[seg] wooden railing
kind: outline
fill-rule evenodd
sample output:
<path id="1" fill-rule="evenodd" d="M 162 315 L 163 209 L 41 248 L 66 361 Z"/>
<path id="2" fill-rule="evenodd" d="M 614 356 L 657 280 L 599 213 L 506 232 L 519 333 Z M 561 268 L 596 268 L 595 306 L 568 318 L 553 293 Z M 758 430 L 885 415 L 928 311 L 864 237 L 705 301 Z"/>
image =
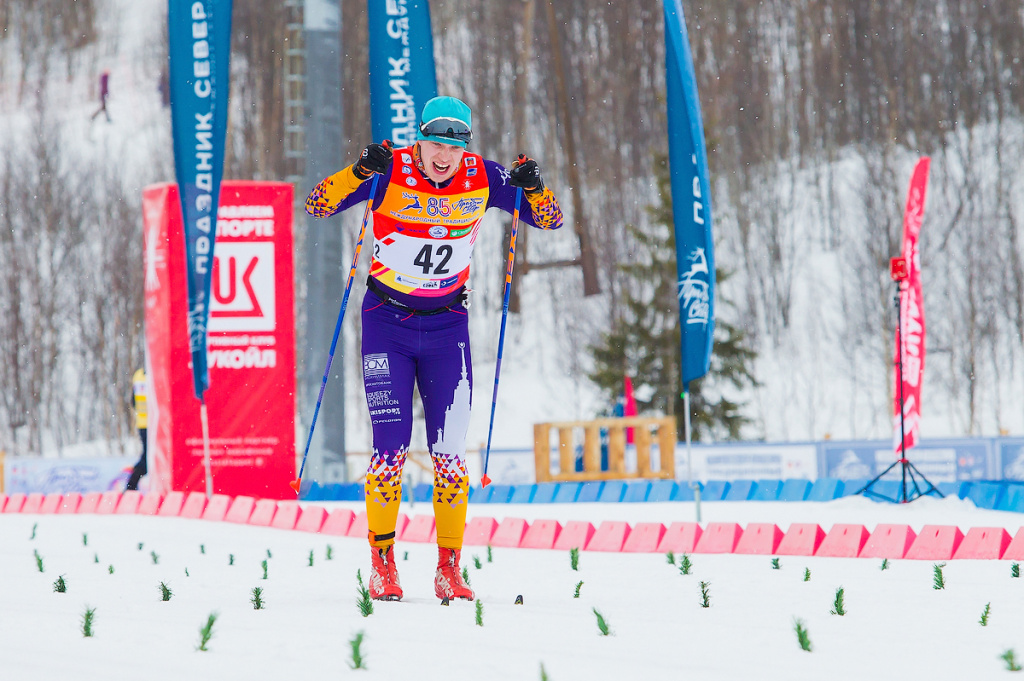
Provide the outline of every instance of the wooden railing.
<path id="1" fill-rule="evenodd" d="M 658 478 L 673 479 L 675 475 L 675 450 L 677 431 L 674 417 L 628 417 L 569 422 L 540 423 L 534 425 L 535 441 L 534 450 L 537 482 L 590 481 L 633 478 Z M 636 469 L 627 471 L 625 457 L 628 428 L 633 430 L 636 453 Z M 552 430 L 558 433 L 558 451 L 559 473 L 551 474 Z M 607 470 L 601 470 L 601 429 L 607 430 L 608 446 Z M 577 441 L 582 433 L 583 471 L 575 471 Z M 658 470 L 651 470 L 651 448 L 654 441 L 658 442 L 660 466 Z"/>

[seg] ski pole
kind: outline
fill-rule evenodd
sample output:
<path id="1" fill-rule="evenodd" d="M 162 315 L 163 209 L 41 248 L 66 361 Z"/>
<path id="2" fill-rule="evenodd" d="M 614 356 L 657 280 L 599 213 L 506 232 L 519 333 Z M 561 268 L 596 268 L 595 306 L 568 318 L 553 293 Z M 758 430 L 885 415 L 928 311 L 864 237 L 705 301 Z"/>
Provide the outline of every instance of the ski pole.
<path id="1" fill-rule="evenodd" d="M 301 480 L 324 393 L 348 302 L 368 222 L 380 175 L 374 172 L 369 196 L 362 220 L 361 228 L 355 249 L 346 287 L 336 324 L 324 373 L 301 464 L 298 478 L 289 483 L 298 496 L 300 490 Z"/>
<path id="2" fill-rule="evenodd" d="M 517 187 L 511 231 L 509 252 L 506 270 L 506 276 L 504 288 L 503 310 L 499 338 L 490 420 L 486 450 L 481 481 L 481 486 L 486 487 L 491 481 L 487 474 L 498 388 L 509 302 L 515 254 L 515 247 L 517 235 L 522 195 L 522 188 Z M 519 161 L 524 161 L 525 157 L 520 154 Z"/>

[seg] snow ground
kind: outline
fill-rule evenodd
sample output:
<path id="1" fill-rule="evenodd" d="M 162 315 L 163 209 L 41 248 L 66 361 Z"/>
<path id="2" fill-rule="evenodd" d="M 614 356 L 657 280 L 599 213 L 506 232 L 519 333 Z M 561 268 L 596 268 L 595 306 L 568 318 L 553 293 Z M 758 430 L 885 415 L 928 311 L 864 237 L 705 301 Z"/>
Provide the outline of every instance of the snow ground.
<path id="1" fill-rule="evenodd" d="M 475 626 L 475 604 L 459 602 L 440 608 L 431 588 L 436 552 L 432 545 L 398 543 L 399 568 L 406 596 L 401 603 L 376 603 L 374 614 L 364 619 L 356 608 L 356 570 L 368 571 L 367 545 L 361 540 L 203 521 L 153 517 L 0 514 L 0 677 L 16 681 L 77 678 L 83 681 L 281 678 L 448 679 L 458 675 L 486 679 L 540 679 L 542 664 L 548 679 L 624 679 L 646 677 L 701 679 L 892 679 L 925 676 L 934 679 L 998 678 L 1007 672 L 1000 656 L 1011 647 L 1024 657 L 1024 581 L 1011 578 L 1009 561 L 951 561 L 944 567 L 947 589 L 934 590 L 932 561 L 891 561 L 891 570 L 880 571 L 880 560 L 782 557 L 780 570 L 772 570 L 770 556 L 692 555 L 693 574 L 684 576 L 660 554 L 581 553 L 578 572 L 571 569 L 568 552 L 496 548 L 488 564 L 485 547 L 466 547 L 462 559 L 483 607 L 483 627 Z M 1020 515 L 981 510 L 964 501 L 926 499 L 902 506 L 849 498 L 827 503 L 703 503 L 704 521 L 776 522 L 785 530 L 790 522 L 859 522 L 871 528 L 882 522 L 958 524 L 964 531 L 973 526 L 1002 526 L 1014 534 L 1024 519 Z M 471 515 L 628 520 L 693 520 L 693 504 L 592 504 L 498 506 L 471 506 Z M 366 671 L 349 671 L 350 640 L 362 630 Z M 213 611 L 219 614 L 207 652 L 196 651 L 200 628 Z M 810 654 L 798 648 L 793 618 L 803 620 L 814 648 Z M 87 607 L 95 608 L 94 637 L 82 637 L 81 619 Z M 844 587 L 847 616 L 830 615 L 838 587 Z M 262 586 L 266 609 L 256 611 L 250 603 L 252 588 Z M 593 608 L 605 617 L 613 635 L 600 637 Z M 710 608 L 701 608 L 700 581 L 710 582 Z M 988 627 L 977 623 L 987 603 L 992 604 Z M 171 601 L 160 601 L 160 582 L 172 588 Z M 66 579 L 67 593 L 54 593 L 57 577 Z M 402 511 L 430 514 L 426 503 Z M 39 573 L 32 551 L 40 554 L 46 572 Z M 268 579 L 262 580 L 264 558 L 268 563 Z M 583 581 L 578 600 L 572 592 Z"/>

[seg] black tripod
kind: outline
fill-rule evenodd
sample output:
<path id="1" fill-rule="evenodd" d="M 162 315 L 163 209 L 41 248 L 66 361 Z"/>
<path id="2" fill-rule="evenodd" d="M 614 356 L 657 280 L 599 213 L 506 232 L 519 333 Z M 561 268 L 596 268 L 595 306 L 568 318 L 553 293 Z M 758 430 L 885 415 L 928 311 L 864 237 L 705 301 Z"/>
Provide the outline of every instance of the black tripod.
<path id="1" fill-rule="evenodd" d="M 906 458 L 905 441 L 905 424 L 903 386 L 902 325 L 901 294 L 904 282 L 908 276 L 907 264 L 905 258 L 891 258 L 891 277 L 896 282 L 897 292 L 894 298 L 897 310 L 897 382 L 899 386 L 900 423 L 901 427 L 900 457 L 882 472 L 870 481 L 856 493 L 897 503 L 908 503 L 924 495 L 936 493 L 941 499 L 944 495 Z M 902 467 L 902 485 L 895 499 L 876 491 L 871 488 L 897 465 Z M 928 486 L 922 491 L 924 485 Z"/>

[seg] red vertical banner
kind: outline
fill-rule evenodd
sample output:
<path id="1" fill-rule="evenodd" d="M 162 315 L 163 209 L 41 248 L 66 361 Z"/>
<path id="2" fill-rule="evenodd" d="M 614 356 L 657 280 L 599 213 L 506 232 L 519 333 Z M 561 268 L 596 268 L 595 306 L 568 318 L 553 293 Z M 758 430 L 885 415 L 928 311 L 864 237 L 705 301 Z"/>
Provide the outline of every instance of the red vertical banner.
<path id="1" fill-rule="evenodd" d="M 295 497 L 288 483 L 295 477 L 295 355 L 292 216 L 293 188 L 287 183 L 226 181 L 222 182 L 213 265 L 207 356 L 211 385 L 205 396 L 209 417 L 213 490 L 218 493 L 282 499 Z M 205 492 L 200 404 L 193 394 L 188 335 L 183 230 L 177 186 L 171 183 L 147 187 L 143 193 L 147 362 L 152 395 L 150 399 L 150 488 L 162 494 L 172 490 Z"/>
<path id="2" fill-rule="evenodd" d="M 921 387 L 925 362 L 925 323 L 918 239 L 922 224 L 930 162 L 929 157 L 922 157 L 916 165 L 911 180 L 904 218 L 902 256 L 907 264 L 907 278 L 900 283 L 900 327 L 897 331 L 894 358 L 895 369 L 894 374 L 894 447 L 897 454 L 916 445 L 919 439 Z"/>

